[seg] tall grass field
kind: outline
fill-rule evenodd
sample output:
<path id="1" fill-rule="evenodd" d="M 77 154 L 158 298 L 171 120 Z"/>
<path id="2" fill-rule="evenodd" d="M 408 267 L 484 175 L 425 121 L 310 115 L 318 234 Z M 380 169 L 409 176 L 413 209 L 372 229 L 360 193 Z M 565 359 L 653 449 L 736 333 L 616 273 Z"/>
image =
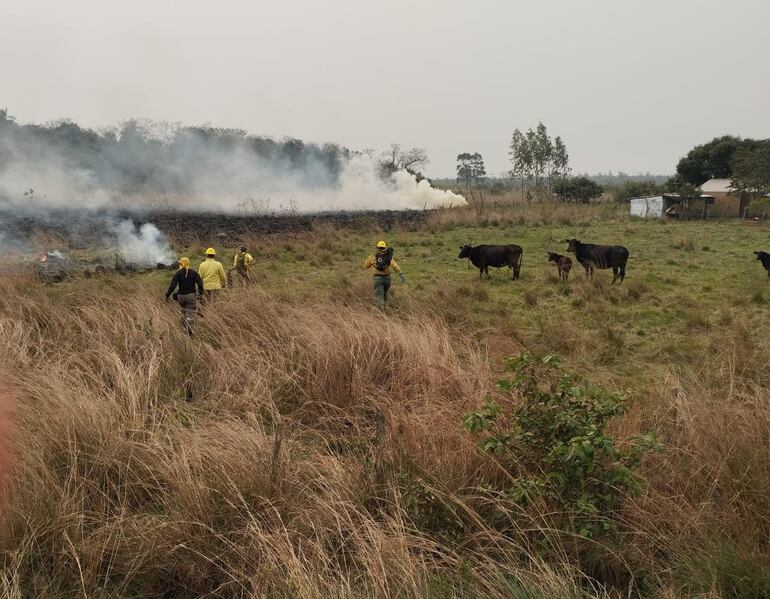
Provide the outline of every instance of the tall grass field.
<path id="1" fill-rule="evenodd" d="M 770 281 L 752 251 L 770 249 L 770 228 L 762 222 L 632 222 L 615 208 L 542 205 L 528 208 L 495 207 L 478 222 L 469 209 L 441 210 L 414 231 L 319 227 L 313 232 L 257 236 L 246 240 L 258 260 L 255 285 L 227 291 L 204 309 L 192 340 L 183 333 L 177 305 L 162 300 L 171 273 L 97 276 L 48 285 L 26 272 L 3 275 L 0 297 L 0 413 L 3 417 L 0 590 L 5 597 L 122 597 L 409 598 L 770 597 Z M 565 238 L 626 245 L 631 253 L 624 284 L 611 286 L 611 271 L 598 271 L 590 281 L 576 262 L 567 285 L 560 282 L 546 252 L 566 253 Z M 512 281 L 508 269 L 492 270 L 488 281 L 456 254 L 464 243 L 517 243 L 524 248 L 521 280 Z M 407 282 L 394 281 L 386 314 L 376 311 L 370 276 L 360 265 L 380 238 L 392 245 Z M 198 263 L 210 239 L 174 250 Z M 217 247 L 224 260 L 232 260 L 233 247 Z"/>

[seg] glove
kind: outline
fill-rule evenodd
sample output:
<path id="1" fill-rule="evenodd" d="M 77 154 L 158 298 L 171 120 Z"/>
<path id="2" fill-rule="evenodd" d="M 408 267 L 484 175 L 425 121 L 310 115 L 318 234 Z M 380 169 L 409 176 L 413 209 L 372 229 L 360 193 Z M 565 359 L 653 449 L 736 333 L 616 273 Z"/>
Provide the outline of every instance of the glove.
<path id="1" fill-rule="evenodd" d="M 400 273 L 400 279 L 402 283 L 405 283 L 406 281 L 406 275 L 404 273 Z"/>
<path id="2" fill-rule="evenodd" d="M 172 295 L 174 301 L 178 301 L 178 292 L 174 292 Z"/>
<path id="3" fill-rule="evenodd" d="M 168 295 L 164 296 L 165 303 L 166 302 L 170 301 L 169 300 L 169 296 Z"/>

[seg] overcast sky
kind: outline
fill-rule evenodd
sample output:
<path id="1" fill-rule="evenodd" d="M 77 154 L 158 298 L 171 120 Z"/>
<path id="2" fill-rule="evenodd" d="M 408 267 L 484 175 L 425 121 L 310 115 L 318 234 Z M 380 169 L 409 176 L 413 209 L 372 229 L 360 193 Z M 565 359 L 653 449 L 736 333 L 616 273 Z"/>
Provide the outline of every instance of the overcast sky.
<path id="1" fill-rule="evenodd" d="M 492 174 L 508 170 L 508 143 L 513 129 L 533 127 L 541 120 L 566 142 L 574 171 L 673 172 L 677 159 L 694 145 L 724 133 L 770 138 L 770 0 L 477 0 L 218 0 L 1 0 L 0 5 L 0 104 L 21 122 L 42 122 L 66 116 L 86 127 L 110 125 L 131 117 L 240 128 L 259 134 L 338 142 L 354 149 L 383 148 L 391 142 L 426 147 L 431 159 L 430 176 L 452 176 L 457 153 L 481 151 Z"/>

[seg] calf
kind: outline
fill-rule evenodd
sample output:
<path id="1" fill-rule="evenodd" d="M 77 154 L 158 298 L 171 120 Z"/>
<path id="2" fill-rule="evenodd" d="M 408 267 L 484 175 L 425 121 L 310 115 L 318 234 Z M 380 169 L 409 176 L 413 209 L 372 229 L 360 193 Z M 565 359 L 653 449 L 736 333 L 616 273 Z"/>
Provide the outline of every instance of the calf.
<path id="1" fill-rule="evenodd" d="M 498 268 L 506 266 L 512 269 L 512 280 L 519 279 L 523 250 L 520 246 L 512 244 L 508 245 L 481 245 L 473 247 L 467 244 L 460 248 L 460 253 L 457 259 L 468 258 L 480 271 L 480 279 L 485 272 L 488 278 L 489 274 L 488 268 L 491 266 Z"/>
<path id="2" fill-rule="evenodd" d="M 763 264 L 762 265 L 768 273 L 768 277 L 770 277 L 770 253 L 762 251 L 755 251 L 754 253 L 759 261 Z"/>
<path id="3" fill-rule="evenodd" d="M 622 246 L 599 245 L 583 243 L 576 239 L 566 239 L 565 241 L 568 245 L 568 252 L 575 254 L 577 260 L 584 268 L 586 272 L 586 276 L 593 276 L 593 272 L 594 268 L 604 269 L 612 268 L 613 274 L 612 285 L 620 277 L 621 284 L 624 279 L 626 265 L 629 255 L 628 249 Z"/>
<path id="4" fill-rule="evenodd" d="M 568 257 L 556 253 L 548 252 L 548 261 L 555 263 L 557 267 L 559 277 L 562 282 L 566 283 L 572 266 L 572 260 Z"/>

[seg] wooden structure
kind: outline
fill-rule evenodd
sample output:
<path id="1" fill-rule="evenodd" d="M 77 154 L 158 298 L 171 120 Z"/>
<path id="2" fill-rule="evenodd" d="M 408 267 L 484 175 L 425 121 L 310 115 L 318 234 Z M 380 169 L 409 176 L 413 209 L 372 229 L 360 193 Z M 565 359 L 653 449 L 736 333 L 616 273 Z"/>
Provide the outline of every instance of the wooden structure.
<path id="1" fill-rule="evenodd" d="M 712 179 L 700 185 L 702 193 L 714 197 L 714 202 L 711 208 L 711 216 L 720 218 L 727 217 L 737 218 L 742 216 L 748 199 L 737 193 L 733 187 L 730 179 Z"/>
<path id="2" fill-rule="evenodd" d="M 663 214 L 668 217 L 673 218 L 677 218 L 685 220 L 690 219 L 706 219 L 716 217 L 718 218 L 723 216 L 720 212 L 716 212 L 714 208 L 716 204 L 716 198 L 710 195 L 690 196 L 684 196 L 674 193 L 670 193 L 662 195 L 663 203 Z"/>

